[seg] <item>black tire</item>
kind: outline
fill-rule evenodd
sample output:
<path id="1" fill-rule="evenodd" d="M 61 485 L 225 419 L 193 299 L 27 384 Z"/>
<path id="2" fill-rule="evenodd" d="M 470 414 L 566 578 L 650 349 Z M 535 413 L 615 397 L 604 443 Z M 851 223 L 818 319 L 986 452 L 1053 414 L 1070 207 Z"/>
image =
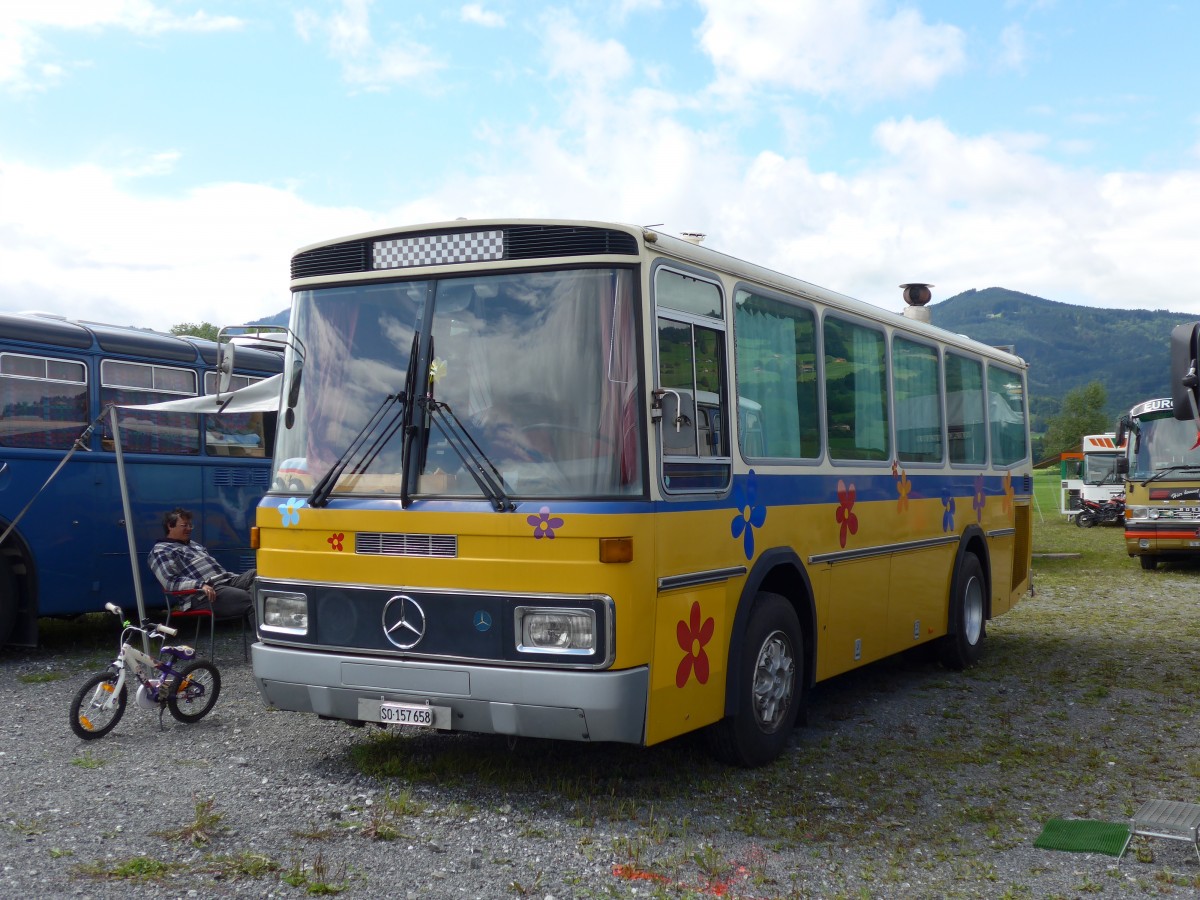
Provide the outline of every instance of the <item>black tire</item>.
<path id="1" fill-rule="evenodd" d="M 111 671 L 92 676 L 76 693 L 71 703 L 69 723 L 73 732 L 83 740 L 92 740 L 102 737 L 111 731 L 123 716 L 127 703 L 127 689 L 122 686 L 113 706 L 106 711 L 101 705 L 111 697 L 118 677 Z"/>
<path id="2" fill-rule="evenodd" d="M 798 617 L 791 604 L 782 596 L 761 592 L 755 599 L 743 642 L 736 701 L 736 713 L 709 727 L 707 734 L 710 751 L 723 762 L 744 767 L 757 767 L 775 760 L 785 749 L 803 699 L 803 647 Z"/>
<path id="3" fill-rule="evenodd" d="M 1142 570 L 1151 571 L 1156 570 L 1158 563 L 1157 557 L 1149 555 L 1141 555 L 1139 559 Z"/>
<path id="4" fill-rule="evenodd" d="M 180 722 L 193 723 L 204 717 L 214 706 L 220 694 L 221 682 L 220 674 L 215 665 L 205 660 L 196 660 L 187 665 L 181 670 L 176 688 L 168 694 L 167 703 L 171 715 Z"/>
<path id="5" fill-rule="evenodd" d="M 956 577 L 949 608 L 949 633 L 940 639 L 939 654 L 942 664 L 953 670 L 962 670 L 976 664 L 981 657 L 983 645 L 986 637 L 986 607 L 987 587 L 982 568 L 977 556 L 967 552 L 963 557 Z"/>
<path id="6" fill-rule="evenodd" d="M 4 646 L 9 642 L 15 626 L 20 598 L 18 582 L 7 560 L 0 557 L 0 647 Z"/>
<path id="7" fill-rule="evenodd" d="M 1088 528 L 1093 527 L 1096 523 L 1096 517 L 1094 513 L 1089 510 L 1084 510 L 1077 514 L 1075 518 L 1075 524 L 1081 528 Z"/>

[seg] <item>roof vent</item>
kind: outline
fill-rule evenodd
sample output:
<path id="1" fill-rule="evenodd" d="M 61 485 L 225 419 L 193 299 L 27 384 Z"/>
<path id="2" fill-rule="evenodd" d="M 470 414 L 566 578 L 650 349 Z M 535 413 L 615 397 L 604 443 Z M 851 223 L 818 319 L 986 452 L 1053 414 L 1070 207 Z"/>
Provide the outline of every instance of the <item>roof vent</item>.
<path id="1" fill-rule="evenodd" d="M 903 315 L 908 318 L 928 324 L 931 320 L 930 311 L 924 307 L 931 299 L 931 289 L 934 285 L 926 283 L 907 283 L 899 285 L 903 290 L 903 297 L 906 304 Z"/>
<path id="2" fill-rule="evenodd" d="M 681 232 L 680 236 L 683 240 L 696 245 L 700 245 L 706 237 L 706 234 L 693 232 Z"/>

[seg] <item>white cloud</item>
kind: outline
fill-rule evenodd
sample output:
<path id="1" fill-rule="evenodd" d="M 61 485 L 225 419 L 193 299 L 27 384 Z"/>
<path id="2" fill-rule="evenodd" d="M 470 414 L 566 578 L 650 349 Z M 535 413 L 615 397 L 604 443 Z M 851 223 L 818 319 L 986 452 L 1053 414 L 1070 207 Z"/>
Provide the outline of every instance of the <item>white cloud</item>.
<path id="1" fill-rule="evenodd" d="M 460 17 L 463 22 L 474 24 L 489 28 L 501 28 L 505 26 L 504 16 L 493 11 L 485 10 L 480 3 L 467 3 L 460 9 Z"/>
<path id="2" fill-rule="evenodd" d="M 844 0 L 834 3 L 814 3 L 791 0 L 700 0 L 706 16 L 699 30 L 700 44 L 712 59 L 719 73 L 715 87 L 720 93 L 741 94 L 759 87 L 780 87 L 824 96 L 839 95 L 858 101 L 898 95 L 933 87 L 941 78 L 964 67 L 964 33 L 952 25 L 926 23 L 915 9 L 903 8 L 888 17 L 880 0 Z"/>
<path id="3" fill-rule="evenodd" d="M 1000 35 L 1000 47 L 997 59 L 998 65 L 1002 68 L 1020 72 L 1024 70 L 1028 56 L 1027 39 L 1023 28 L 1018 24 L 1013 24 L 1004 28 Z"/>
<path id="4" fill-rule="evenodd" d="M 580 28 L 574 16 L 567 12 L 560 11 L 544 16 L 542 22 L 544 38 L 543 46 L 548 62 L 548 75 L 553 79 L 561 79 L 561 83 L 572 86 L 582 84 L 588 91 L 597 90 L 627 77 L 633 69 L 633 60 L 620 42 L 611 39 L 602 41 L 594 40 Z"/>
<path id="5" fill-rule="evenodd" d="M 288 262 L 296 247 L 340 233 L 361 231 L 382 224 L 372 213 L 355 209 L 321 208 L 307 203 L 290 190 L 250 184 L 220 183 L 165 197 L 132 191 L 113 173 L 94 166 L 48 169 L 0 161 L 0 287 L 0 310 L 41 309 L 72 317 L 161 329 L 189 320 L 234 324 L 274 314 L 288 306 Z M 144 168 L 153 169 L 160 161 L 151 158 Z"/>
<path id="6" fill-rule="evenodd" d="M 43 89 L 60 80 L 64 70 L 60 64 L 40 62 L 41 57 L 52 52 L 55 31 L 120 29 L 144 36 L 155 36 L 170 32 L 209 32 L 235 30 L 243 26 L 242 20 L 233 16 L 213 16 L 201 10 L 182 14 L 148 0 L 23 0 L 6 0 L 0 7 L 0 86 L 13 91 Z"/>
<path id="7" fill-rule="evenodd" d="M 306 41 L 325 40 L 330 56 L 342 66 L 343 78 L 347 83 L 371 91 L 379 91 L 425 77 L 445 67 L 430 48 L 400 34 L 383 46 L 376 41 L 370 27 L 370 9 L 374 0 L 342 0 L 340 9 L 326 17 L 307 9 L 294 14 L 294 23 L 298 34 Z"/>

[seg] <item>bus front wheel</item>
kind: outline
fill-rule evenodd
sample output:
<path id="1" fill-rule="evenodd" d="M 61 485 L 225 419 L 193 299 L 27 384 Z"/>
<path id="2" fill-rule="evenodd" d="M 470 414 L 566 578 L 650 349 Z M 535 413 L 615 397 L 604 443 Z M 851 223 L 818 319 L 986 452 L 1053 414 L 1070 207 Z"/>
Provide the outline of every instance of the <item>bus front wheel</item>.
<path id="1" fill-rule="evenodd" d="M 1143 555 L 1139 557 L 1142 570 L 1152 571 L 1156 569 L 1158 564 L 1158 561 L 1156 557 L 1149 555 Z"/>
<path id="2" fill-rule="evenodd" d="M 803 651 L 799 622 L 795 611 L 784 597 L 763 592 L 757 596 L 746 631 L 741 654 L 735 713 L 709 727 L 708 735 L 709 745 L 714 756 L 727 763 L 747 767 L 761 766 L 777 758 L 784 750 L 796 720 L 802 696 Z"/>
<path id="3" fill-rule="evenodd" d="M 941 661 L 949 669 L 962 670 L 975 664 L 982 657 L 982 648 L 986 633 L 985 608 L 986 584 L 978 557 L 972 553 L 966 553 L 962 559 L 954 586 L 949 613 L 951 631 L 941 639 L 940 650 Z"/>

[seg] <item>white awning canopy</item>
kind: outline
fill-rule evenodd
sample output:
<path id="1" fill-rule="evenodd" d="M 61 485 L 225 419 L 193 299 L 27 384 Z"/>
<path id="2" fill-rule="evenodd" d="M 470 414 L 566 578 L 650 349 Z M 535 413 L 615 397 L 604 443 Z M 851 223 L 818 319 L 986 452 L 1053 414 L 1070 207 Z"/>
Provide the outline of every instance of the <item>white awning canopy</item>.
<path id="1" fill-rule="evenodd" d="M 181 412 L 213 415 L 227 413 L 269 412 L 278 410 L 283 380 L 282 374 L 277 374 L 236 391 L 223 394 L 192 397 L 146 405 L 121 405 L 120 409 L 135 409 L 148 411 Z"/>

